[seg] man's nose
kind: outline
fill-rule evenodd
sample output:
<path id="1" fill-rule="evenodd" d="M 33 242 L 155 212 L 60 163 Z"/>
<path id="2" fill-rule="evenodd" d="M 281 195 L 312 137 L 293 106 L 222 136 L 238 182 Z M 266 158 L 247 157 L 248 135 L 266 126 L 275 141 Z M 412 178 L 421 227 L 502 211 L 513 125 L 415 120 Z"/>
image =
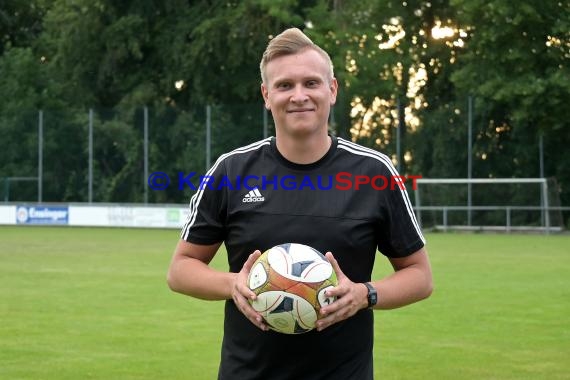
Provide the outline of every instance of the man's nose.
<path id="1" fill-rule="evenodd" d="M 291 97 L 291 101 L 295 103 L 303 103 L 307 101 L 308 97 L 304 88 L 302 85 L 295 85 L 293 93 Z"/>

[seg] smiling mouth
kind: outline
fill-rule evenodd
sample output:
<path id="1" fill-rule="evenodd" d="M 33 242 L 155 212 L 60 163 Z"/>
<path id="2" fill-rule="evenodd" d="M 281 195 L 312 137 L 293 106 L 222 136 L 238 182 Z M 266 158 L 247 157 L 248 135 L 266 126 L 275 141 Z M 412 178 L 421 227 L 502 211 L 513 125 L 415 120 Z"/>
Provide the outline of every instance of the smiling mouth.
<path id="1" fill-rule="evenodd" d="M 293 110 L 289 110 L 286 112 L 291 113 L 297 113 L 310 112 L 315 110 L 313 109 L 295 109 Z"/>

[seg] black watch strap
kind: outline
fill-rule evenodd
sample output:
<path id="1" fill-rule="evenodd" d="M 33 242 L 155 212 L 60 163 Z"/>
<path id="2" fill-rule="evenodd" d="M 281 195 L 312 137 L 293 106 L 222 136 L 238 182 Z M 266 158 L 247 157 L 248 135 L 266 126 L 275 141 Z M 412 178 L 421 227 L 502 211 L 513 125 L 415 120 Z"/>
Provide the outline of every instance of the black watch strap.
<path id="1" fill-rule="evenodd" d="M 368 291 L 367 299 L 368 301 L 368 308 L 371 308 L 377 304 L 378 298 L 376 289 L 370 283 L 366 282 L 363 284 L 367 287 Z"/>

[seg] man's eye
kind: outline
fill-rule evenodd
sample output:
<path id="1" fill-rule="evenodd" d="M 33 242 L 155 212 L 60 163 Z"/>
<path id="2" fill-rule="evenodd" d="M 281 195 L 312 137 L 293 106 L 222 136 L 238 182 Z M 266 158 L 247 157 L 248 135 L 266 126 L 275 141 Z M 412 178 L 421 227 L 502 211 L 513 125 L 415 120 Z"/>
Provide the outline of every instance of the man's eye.
<path id="1" fill-rule="evenodd" d="M 318 85 L 318 81 L 314 80 L 309 81 L 307 83 L 307 87 L 316 87 Z"/>
<path id="2" fill-rule="evenodd" d="M 279 83 L 277 87 L 281 89 L 286 89 L 290 87 L 290 84 L 288 83 Z"/>

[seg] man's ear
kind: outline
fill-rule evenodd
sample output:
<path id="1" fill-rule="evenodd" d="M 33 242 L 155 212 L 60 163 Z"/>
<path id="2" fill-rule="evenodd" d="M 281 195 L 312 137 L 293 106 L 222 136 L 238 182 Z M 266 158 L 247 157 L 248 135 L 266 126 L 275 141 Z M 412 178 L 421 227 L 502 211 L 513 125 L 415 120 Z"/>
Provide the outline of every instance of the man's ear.
<path id="1" fill-rule="evenodd" d="M 264 83 L 262 83 L 260 87 L 263 99 L 264 99 L 265 106 L 267 110 L 270 110 L 270 106 L 268 98 L 268 91 Z"/>
<path id="2" fill-rule="evenodd" d="M 331 101 L 330 104 L 333 105 L 336 103 L 336 100 L 338 92 L 338 84 L 337 79 L 333 77 L 330 84 L 331 97 Z"/>

